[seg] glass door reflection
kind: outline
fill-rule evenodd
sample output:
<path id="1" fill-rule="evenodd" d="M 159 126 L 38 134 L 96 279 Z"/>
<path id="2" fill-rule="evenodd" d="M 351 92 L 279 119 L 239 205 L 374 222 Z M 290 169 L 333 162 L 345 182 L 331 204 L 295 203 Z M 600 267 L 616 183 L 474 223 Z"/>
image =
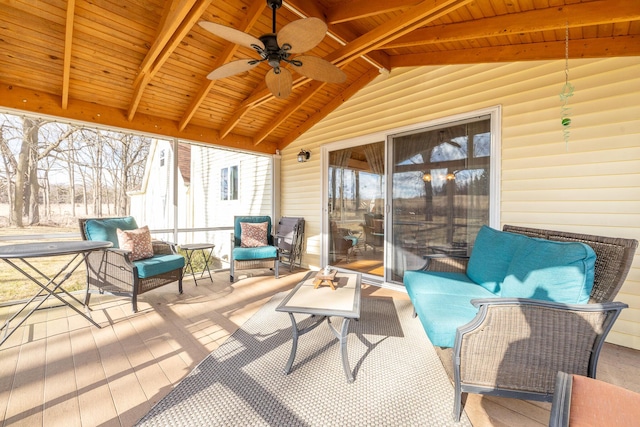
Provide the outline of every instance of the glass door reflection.
<path id="1" fill-rule="evenodd" d="M 329 264 L 363 273 L 384 276 L 384 250 L 385 232 L 384 228 L 385 154 L 385 142 L 380 142 L 342 149 L 329 152 L 328 192 L 329 250 Z"/>

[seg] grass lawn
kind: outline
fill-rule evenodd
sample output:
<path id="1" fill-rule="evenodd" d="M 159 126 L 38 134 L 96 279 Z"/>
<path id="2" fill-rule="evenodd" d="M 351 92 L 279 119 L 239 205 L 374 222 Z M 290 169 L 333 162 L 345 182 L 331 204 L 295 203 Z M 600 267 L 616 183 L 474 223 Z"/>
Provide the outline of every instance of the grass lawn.
<path id="1" fill-rule="evenodd" d="M 4 261 L 0 261 L 0 303 L 5 303 L 10 301 L 27 299 L 36 294 L 40 287 Z M 74 240 L 80 240 L 80 236 L 77 228 L 72 228 L 37 226 L 23 228 L 7 227 L 0 228 L 0 234 L 3 238 L 0 245 L 21 244 L 44 240 L 28 240 L 16 239 L 4 240 L 10 236 L 47 235 L 61 233 L 74 233 L 78 237 L 70 238 L 50 238 L 45 241 Z M 48 276 L 55 274 L 74 257 L 72 255 L 47 258 L 36 258 L 27 260 Z M 76 271 L 64 284 L 64 288 L 68 291 L 80 290 L 86 287 L 86 270 L 83 264 Z M 19 260 L 12 260 L 17 265 L 29 272 Z"/>

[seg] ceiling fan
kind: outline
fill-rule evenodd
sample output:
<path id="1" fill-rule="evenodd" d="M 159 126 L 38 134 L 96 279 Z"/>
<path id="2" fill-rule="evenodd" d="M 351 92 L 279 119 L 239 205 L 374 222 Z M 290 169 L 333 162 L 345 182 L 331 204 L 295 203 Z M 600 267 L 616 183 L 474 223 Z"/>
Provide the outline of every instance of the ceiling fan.
<path id="1" fill-rule="evenodd" d="M 245 59 L 233 61 L 223 65 L 209 73 L 208 79 L 215 80 L 231 76 L 248 71 L 265 61 L 273 68 L 265 75 L 265 81 L 268 88 L 275 97 L 283 99 L 288 97 L 292 90 L 293 78 L 289 70 L 281 66 L 281 63 L 290 64 L 295 71 L 308 78 L 330 83 L 341 83 L 346 80 L 346 76 L 342 70 L 331 63 L 319 57 L 308 55 L 290 56 L 311 50 L 321 42 L 327 31 L 327 25 L 321 20 L 317 18 L 307 18 L 294 21 L 285 26 L 276 34 L 276 10 L 282 6 L 282 0 L 266 0 L 268 7 L 272 9 L 272 33 L 265 34 L 258 38 L 230 27 L 206 21 L 198 22 L 201 27 L 220 37 L 236 44 L 254 49 L 262 59 Z"/>

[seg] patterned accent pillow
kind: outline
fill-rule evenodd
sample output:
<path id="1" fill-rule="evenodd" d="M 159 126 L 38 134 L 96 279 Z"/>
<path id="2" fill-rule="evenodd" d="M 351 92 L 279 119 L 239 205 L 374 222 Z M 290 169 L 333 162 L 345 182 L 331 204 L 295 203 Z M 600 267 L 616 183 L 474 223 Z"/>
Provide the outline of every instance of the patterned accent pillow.
<path id="1" fill-rule="evenodd" d="M 267 236 L 268 222 L 256 223 L 240 222 L 241 230 L 241 247 L 260 247 L 268 245 Z"/>
<path id="2" fill-rule="evenodd" d="M 125 230 L 117 229 L 118 244 L 120 249 L 131 251 L 130 256 L 130 260 L 133 261 L 152 257 L 154 255 L 150 232 L 147 225 L 145 226 L 134 230 Z"/>

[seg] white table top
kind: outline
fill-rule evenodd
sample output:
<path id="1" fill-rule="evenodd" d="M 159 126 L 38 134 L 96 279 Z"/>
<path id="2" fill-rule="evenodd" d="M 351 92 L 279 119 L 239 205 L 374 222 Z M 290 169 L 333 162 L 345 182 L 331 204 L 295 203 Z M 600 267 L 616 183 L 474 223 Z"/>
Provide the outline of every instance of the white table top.
<path id="1" fill-rule="evenodd" d="M 303 313 L 322 316 L 336 316 L 350 318 L 359 318 L 360 314 L 361 284 L 361 275 L 357 273 L 346 273 L 338 272 L 334 281 L 336 289 L 332 290 L 329 286 L 323 285 L 314 290 L 314 284 L 317 271 L 310 271 L 285 298 L 277 307 L 276 311 L 295 313 Z"/>
<path id="2" fill-rule="evenodd" d="M 58 242 L 44 242 L 16 244 L 0 246 L 0 259 L 33 258 L 72 254 L 96 250 L 105 249 L 111 247 L 113 243 L 106 241 L 62 241 Z"/>

